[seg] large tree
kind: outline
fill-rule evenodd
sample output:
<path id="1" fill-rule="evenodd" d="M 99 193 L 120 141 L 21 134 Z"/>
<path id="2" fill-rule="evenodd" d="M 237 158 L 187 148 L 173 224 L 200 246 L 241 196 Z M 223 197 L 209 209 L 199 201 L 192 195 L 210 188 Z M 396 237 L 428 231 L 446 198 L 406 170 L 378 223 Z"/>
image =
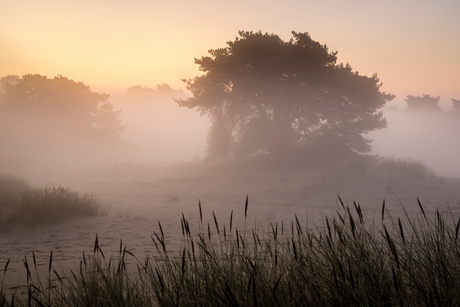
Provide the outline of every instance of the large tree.
<path id="1" fill-rule="evenodd" d="M 77 82 L 60 75 L 51 79 L 45 76 L 34 74 L 28 74 L 21 77 L 15 76 L 8 76 L 0 79 L 1 92 L 0 103 L 0 109 L 4 116 L 14 119 L 14 123 L 21 125 L 27 124 L 40 125 L 37 129 L 47 127 L 52 129 L 63 130 L 91 135 L 95 135 L 110 139 L 117 138 L 119 133 L 125 128 L 119 119 L 120 111 L 115 111 L 109 100 L 109 95 L 90 91 L 90 87 L 81 82 Z"/>
<path id="2" fill-rule="evenodd" d="M 340 147 L 355 152 L 367 152 L 371 149 L 369 140 L 362 135 L 368 132 L 386 127 L 386 121 L 378 110 L 395 96 L 380 91 L 381 84 L 376 74 L 368 78 L 353 71 L 349 64 L 337 64 L 337 52 L 329 52 L 328 47 L 311 39 L 309 34 L 293 32 L 290 41 L 283 41 L 278 35 L 240 31 L 235 40 L 228 42 L 225 48 L 213 49 L 209 51 L 210 56 L 204 56 L 195 60 L 203 74 L 192 79 L 183 80 L 194 97 L 178 100 L 179 105 L 197 109 L 204 115 L 211 116 L 212 124 L 208 136 L 208 158 L 254 156 L 262 154 L 285 154 L 301 148 L 321 147 L 325 150 L 335 150 Z"/>

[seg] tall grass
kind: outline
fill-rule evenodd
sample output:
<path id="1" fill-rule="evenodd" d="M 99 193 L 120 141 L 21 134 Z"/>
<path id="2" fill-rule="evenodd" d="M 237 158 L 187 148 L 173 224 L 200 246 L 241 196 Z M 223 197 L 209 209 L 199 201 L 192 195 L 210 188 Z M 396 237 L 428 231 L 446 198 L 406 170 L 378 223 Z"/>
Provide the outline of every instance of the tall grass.
<path id="1" fill-rule="evenodd" d="M 38 306 L 406 306 L 460 306 L 460 248 L 458 242 L 460 219 L 454 220 L 453 213 L 437 211 L 433 216 L 427 215 L 421 203 L 419 216 L 392 217 L 387 211 L 383 202 L 381 215 L 372 219 L 365 217 L 359 204 L 345 205 L 339 197 L 340 208 L 333 217 L 324 217 L 324 225 L 309 229 L 301 224 L 296 216 L 290 224 L 271 224 L 266 231 L 253 229 L 245 232 L 232 226 L 233 211 L 228 225 L 219 224 L 213 213 L 214 223 L 204 223 L 200 204 L 200 225 L 191 225 L 183 215 L 181 220 L 183 239 L 180 252 L 169 251 L 161 224 L 151 238 L 157 251 L 141 261 L 120 244 L 119 256 L 113 258 L 105 256 L 96 239 L 92 256 L 84 255 L 78 269 L 67 274 L 53 270 L 51 254 L 45 283 L 35 278 L 26 257 L 24 262 L 29 282 L 21 288 L 7 289 L 2 286 L 0 294 L 0 306 L 24 306 L 31 303 Z M 191 226 L 198 226 L 198 232 L 192 232 Z M 246 201 L 245 219 L 249 205 Z"/>
<path id="2" fill-rule="evenodd" d="M 18 177 L 7 174 L 4 175 L 0 174 L 0 224 L 4 227 L 17 224 L 32 227 L 40 224 L 58 221 L 75 216 L 91 216 L 96 215 L 102 212 L 98 200 L 92 195 L 83 195 L 67 188 L 59 187 L 46 188 L 42 189 L 36 188 L 31 188 L 25 181 Z"/>

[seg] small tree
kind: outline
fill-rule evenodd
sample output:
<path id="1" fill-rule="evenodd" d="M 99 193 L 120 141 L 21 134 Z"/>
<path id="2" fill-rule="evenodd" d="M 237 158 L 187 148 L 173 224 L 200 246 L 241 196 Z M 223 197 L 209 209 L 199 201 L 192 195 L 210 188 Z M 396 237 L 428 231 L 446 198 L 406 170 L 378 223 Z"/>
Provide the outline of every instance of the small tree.
<path id="1" fill-rule="evenodd" d="M 329 52 L 327 47 L 311 39 L 308 33 L 292 32 L 293 37 L 288 41 L 284 41 L 276 35 L 241 31 L 235 41 L 229 41 L 226 48 L 209 50 L 210 56 L 194 59 L 204 74 L 188 80 L 183 80 L 194 97 L 178 100 L 179 105 L 197 109 L 204 115 L 211 116 L 212 124 L 208 137 L 208 158 L 247 156 L 251 157 L 263 154 L 280 155 L 288 154 L 303 148 L 312 148 L 321 144 L 328 144 L 329 148 L 321 146 L 322 151 L 333 151 L 339 148 L 345 148 L 352 152 L 369 152 L 371 141 L 363 137 L 363 133 L 386 127 L 386 121 L 378 110 L 395 96 L 380 91 L 381 83 L 375 74 L 371 77 L 363 76 L 352 70 L 350 65 L 337 64 L 336 52 Z"/>
<path id="2" fill-rule="evenodd" d="M 76 82 L 60 75 L 52 79 L 36 74 L 27 74 L 22 77 L 12 76 L 2 78 L 2 99 L 1 110 L 4 116 L 13 117 L 19 125 L 21 120 L 37 124 L 41 123 L 56 129 L 63 129 L 78 132 L 91 132 L 111 138 L 116 137 L 125 128 L 119 119 L 120 111 L 114 111 L 113 106 L 109 101 L 109 95 L 92 92 L 89 87 L 81 82 Z"/>
<path id="3" fill-rule="evenodd" d="M 440 97 L 433 97 L 430 95 L 425 94 L 422 96 L 416 96 L 408 95 L 405 101 L 407 103 L 408 109 L 410 111 L 433 112 L 437 112 L 442 110 L 441 109 L 438 103 L 439 103 Z"/>

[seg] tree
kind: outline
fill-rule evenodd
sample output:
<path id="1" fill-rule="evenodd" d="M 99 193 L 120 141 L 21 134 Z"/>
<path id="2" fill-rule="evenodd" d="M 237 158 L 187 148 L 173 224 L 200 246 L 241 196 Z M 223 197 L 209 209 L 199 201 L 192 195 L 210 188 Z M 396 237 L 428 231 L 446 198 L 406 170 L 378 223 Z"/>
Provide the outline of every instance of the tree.
<path id="1" fill-rule="evenodd" d="M 170 85 L 165 83 L 160 84 L 156 84 L 155 88 L 145 87 L 138 85 L 131 87 L 127 88 L 127 94 L 130 96 L 146 96 L 162 98 L 168 97 L 183 97 L 185 93 L 181 90 L 176 90 L 172 89 Z"/>
<path id="2" fill-rule="evenodd" d="M 412 111 L 421 112 L 437 112 L 441 111 L 441 109 L 438 103 L 439 103 L 440 97 L 433 97 L 430 95 L 425 94 L 422 96 L 416 96 L 408 95 L 405 100 L 406 104 L 407 102 L 408 110 Z"/>
<path id="3" fill-rule="evenodd" d="M 10 76 L 2 78 L 2 97 L 1 110 L 4 115 L 14 118 L 17 123 L 31 121 L 37 125 L 46 125 L 56 129 L 63 129 L 69 131 L 89 134 L 93 133 L 106 138 L 116 138 L 121 131 L 125 128 L 119 119 L 120 111 L 114 111 L 113 106 L 109 101 L 109 95 L 92 92 L 89 87 L 81 82 L 76 82 L 60 75 L 52 79 L 36 74 L 27 74 L 22 77 Z"/>
<path id="4" fill-rule="evenodd" d="M 16 85 L 19 81 L 19 77 L 15 75 L 9 75 L 0 78 L 0 107 L 4 102 L 5 101 L 4 97 L 7 86 L 12 85 Z"/>
<path id="5" fill-rule="evenodd" d="M 459 115 L 460 115 L 460 100 L 452 99 L 453 110 L 454 114 Z"/>
<path id="6" fill-rule="evenodd" d="M 193 98 L 175 100 L 182 106 L 198 109 L 203 114 L 211 117 L 212 123 L 208 136 L 208 158 L 255 156 L 267 153 L 276 156 L 289 154 L 300 149 L 317 148 L 324 151 L 344 148 L 352 152 L 370 152 L 370 141 L 363 137 L 363 133 L 386 127 L 386 121 L 378 110 L 395 96 L 380 91 L 381 84 L 377 76 L 367 77 L 353 71 L 350 65 L 337 64 L 337 52 L 329 52 L 328 47 L 311 39 L 309 34 L 293 32 L 290 41 L 284 41 L 274 34 L 266 34 L 241 31 L 234 41 L 229 41 L 226 48 L 213 49 L 209 51 L 210 56 L 204 56 L 199 59 L 195 58 L 195 62 L 204 74 L 184 81 Z"/>

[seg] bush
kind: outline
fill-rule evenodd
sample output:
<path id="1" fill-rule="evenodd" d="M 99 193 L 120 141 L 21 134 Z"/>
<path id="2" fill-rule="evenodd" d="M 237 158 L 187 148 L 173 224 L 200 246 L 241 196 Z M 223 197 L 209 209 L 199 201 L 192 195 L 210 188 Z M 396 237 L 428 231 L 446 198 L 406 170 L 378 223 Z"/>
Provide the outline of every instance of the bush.
<path id="1" fill-rule="evenodd" d="M 4 174 L 0 176 L 0 222 L 2 226 L 15 225 L 22 225 L 31 227 L 45 223 L 54 222 L 77 216 L 93 216 L 101 213 L 99 202 L 93 195 L 79 195 L 81 194 L 62 187 L 43 188 L 45 189 L 32 188 L 21 178 L 8 174 Z"/>
<path id="2" fill-rule="evenodd" d="M 423 177 L 433 178 L 435 175 L 434 171 L 429 168 L 424 162 L 410 158 L 401 159 L 393 157 L 386 157 L 381 159 L 381 164 L 386 169 L 397 172 L 397 173 L 410 176 L 410 177 L 425 178 Z"/>

